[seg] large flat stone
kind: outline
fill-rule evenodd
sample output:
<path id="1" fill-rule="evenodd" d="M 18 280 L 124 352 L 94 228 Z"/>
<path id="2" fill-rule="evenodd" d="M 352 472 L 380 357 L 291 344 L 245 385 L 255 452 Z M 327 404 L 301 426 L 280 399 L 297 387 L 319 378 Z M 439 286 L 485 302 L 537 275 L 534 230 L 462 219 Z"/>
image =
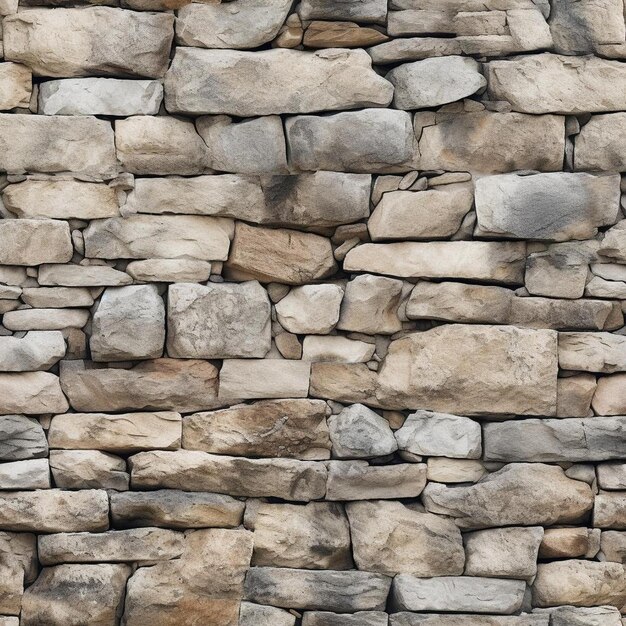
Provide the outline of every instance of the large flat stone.
<path id="1" fill-rule="evenodd" d="M 382 611 L 362 611 L 352 614 L 346 614 L 334 613 L 326 611 L 306 611 L 303 615 L 302 626 L 388 626 L 388 615 Z"/>
<path id="2" fill-rule="evenodd" d="M 10 336 L 0 336 L 0 372 L 21 372 L 43 370 L 47 370 L 65 356 L 66 346 L 62 333 L 58 331 L 29 331 L 21 338 Z"/>
<path id="3" fill-rule="evenodd" d="M 7 265 L 35 266 L 45 263 L 65 263 L 70 261 L 73 254 L 73 248 L 69 228 L 66 223 L 52 220 L 19 219 L 3 219 L 0 223 L 0 263 Z"/>
<path id="4" fill-rule="evenodd" d="M 518 616 L 505 616 L 458 614 L 447 615 L 443 614 L 432 614 L 401 612 L 390 615 L 390 626 L 458 626 L 462 623 L 462 626 L 549 626 L 549 615 L 534 615 L 526 614 Z"/>
<path id="5" fill-rule="evenodd" d="M 64 413 L 69 407 L 68 402 L 61 389 L 59 382 L 59 377 L 50 372 L 36 372 L 6 373 L 0 374 L 0 415 L 15 414 L 22 413 L 27 414 Z"/>
<path id="6" fill-rule="evenodd" d="M 340 2 L 336 2 L 332 0 L 304 0 L 299 8 L 299 14 L 303 20 L 309 20 L 313 19 L 337 21 L 340 20 L 348 20 L 366 23 L 384 23 L 386 18 L 387 10 L 387 6 L 384 0 L 345 0 Z"/>
<path id="7" fill-rule="evenodd" d="M 120 286 L 132 283 L 132 278 L 126 273 L 105 265 L 95 265 L 91 266 L 71 264 L 44 264 L 39 267 L 38 281 L 41 286 L 72 286 L 79 287 L 102 286 Z"/>

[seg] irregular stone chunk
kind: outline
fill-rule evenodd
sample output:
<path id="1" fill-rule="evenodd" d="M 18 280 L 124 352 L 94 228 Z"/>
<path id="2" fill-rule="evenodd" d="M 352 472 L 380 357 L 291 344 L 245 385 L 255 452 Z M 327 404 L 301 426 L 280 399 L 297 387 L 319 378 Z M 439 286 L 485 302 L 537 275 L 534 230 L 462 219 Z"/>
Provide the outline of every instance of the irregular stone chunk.
<path id="1" fill-rule="evenodd" d="M 218 48 L 237 49 L 256 48 L 274 39 L 285 20 L 291 5 L 290 0 L 256 0 L 252 3 L 241 0 L 234 0 L 234 3 L 202 4 L 204 3 L 188 4 L 177 13 L 176 26 L 176 43 L 186 46 L 197 46 L 207 48 Z"/>
<path id="2" fill-rule="evenodd" d="M 205 282 L 209 279 L 211 268 L 211 264 L 205 261 L 189 259 L 149 259 L 142 261 L 133 261 L 126 267 L 126 271 L 135 281 L 144 282 Z"/>
<path id="3" fill-rule="evenodd" d="M 137 409 L 158 410 L 174 410 L 188 412 L 213 409 L 224 405 L 217 399 L 218 373 L 216 367 L 205 361 L 193 360 L 157 359 L 138 363 L 130 369 L 94 368 L 92 363 L 80 361 L 63 361 L 61 369 L 61 383 L 74 409 L 81 412 L 98 411 L 120 411 Z M 64 411 L 45 411 L 60 413 Z"/>
<path id="4" fill-rule="evenodd" d="M 19 12 L 4 19 L 4 53 L 6 59 L 23 63 L 32 69 L 36 76 L 64 77 L 98 75 L 132 75 L 156 78 L 162 76 L 167 68 L 173 33 L 173 15 L 165 13 L 141 13 L 106 7 L 73 8 L 58 8 L 53 11 L 42 9 L 33 9 Z M 73 32 L 69 38 L 67 32 Z"/>
<path id="5" fill-rule="evenodd" d="M 384 608 L 391 582 L 389 577 L 378 574 L 356 571 L 315 571 L 286 568 L 261 567 L 250 569 L 246 575 L 245 586 L 245 598 L 251 601 L 283 607 L 290 607 L 298 609 L 313 609 L 342 612 L 353 612 L 367 610 L 380 610 Z"/>
<path id="6" fill-rule="evenodd" d="M 444 577 L 423 579 L 407 574 L 399 574 L 393 581 L 391 603 L 396 610 L 461 612 L 512 614 L 521 608 L 526 585 L 523 581 L 493 578 L 448 576 Z"/>
<path id="7" fill-rule="evenodd" d="M 333 501 L 406 498 L 415 498 L 422 492 L 426 483 L 426 464 L 400 464 L 384 466 L 371 466 L 365 461 L 332 461 L 328 463 L 328 478 L 326 499 Z"/>
<path id="8" fill-rule="evenodd" d="M 626 556 L 626 533 L 615 531 L 603 531 L 601 537 L 601 547 L 602 553 L 607 561 L 625 564 Z"/>
<path id="9" fill-rule="evenodd" d="M 609 605 L 622 606 L 626 600 L 626 578 L 624 566 L 616 563 L 602 563 L 580 560 L 567 560 L 539 564 L 537 570 L 537 576 L 532 587 L 533 605 L 540 607 L 563 605 L 582 606 L 590 606 Z"/>
<path id="10" fill-rule="evenodd" d="M 326 334 L 332 331 L 339 318 L 340 307 L 343 297 L 343 290 L 340 286 L 332 284 L 325 285 L 306 285 L 292 289 L 287 295 L 276 304 L 276 313 L 281 326 L 289 332 L 296 334 Z"/>
<path id="11" fill-rule="evenodd" d="M 364 364 L 326 363 L 312 363 L 311 368 L 310 396 L 348 404 L 353 403 L 361 403 L 376 407 L 381 406 L 376 397 L 378 381 L 378 375 Z"/>
<path id="12" fill-rule="evenodd" d="M 588 417 L 592 415 L 591 406 L 591 402 L 597 386 L 595 376 L 588 374 L 582 374 L 557 379 L 557 417 Z"/>
<path id="13" fill-rule="evenodd" d="M 32 75 L 29 68 L 19 63 L 0 63 L 0 110 L 7 110 L 15 108 L 28 108 L 32 90 Z"/>
<path id="14" fill-rule="evenodd" d="M 602 112 L 619 111 L 626 108 L 626 71 L 621 62 L 593 57 L 581 57 L 561 56 L 547 53 L 508 60 L 491 61 L 487 68 L 488 90 L 490 99 L 509 101 L 514 111 L 537 114 L 550 113 L 576 114 L 587 112 Z"/>
<path id="15" fill-rule="evenodd" d="M 623 456 L 624 446 L 626 446 L 626 417 L 594 417 L 580 419 L 572 418 L 564 421 L 559 419 L 545 419 L 516 420 L 484 424 L 484 459 L 491 461 L 533 461 L 552 462 L 563 461 L 582 462 L 618 459 Z"/>
<path id="16" fill-rule="evenodd" d="M 103 115 L 112 116 L 151 115 L 158 113 L 163 96 L 163 88 L 159 82 L 146 80 L 125 80 L 101 78 L 78 78 L 43 82 L 39 87 L 39 112 L 45 115 Z"/>
<path id="17" fill-rule="evenodd" d="M 626 414 L 626 374 L 619 373 L 599 378 L 596 390 L 592 400 L 592 406 L 596 414 L 601 415 L 622 415 Z"/>
<path id="18" fill-rule="evenodd" d="M 475 529 L 506 525 L 549 525 L 579 521 L 593 507 L 593 497 L 590 487 L 585 483 L 567 478 L 560 467 L 540 464 L 508 464 L 500 470 L 488 475 L 473 485 L 448 487 L 441 484 L 428 483 L 422 498 L 428 512 L 452 516 L 460 528 Z M 507 499 L 507 508 L 500 507 L 502 497 Z"/>
<path id="19" fill-rule="evenodd" d="M 262 282 L 276 282 L 297 285 L 324 278 L 334 273 L 337 267 L 332 253 L 330 240 L 313 234 L 281 229 L 256 228 L 241 222 L 236 222 L 232 247 L 225 266 L 226 276 L 234 280 L 256 279 Z"/>
<path id="20" fill-rule="evenodd" d="M 0 372 L 20 372 L 42 370 L 47 370 L 65 356 L 66 346 L 62 333 L 57 331 L 31 331 L 21 338 L 10 336 L 0 337 Z"/>
<path id="21" fill-rule="evenodd" d="M 626 494 L 623 492 L 602 492 L 596 496 L 594 505 L 593 520 L 594 527 L 601 528 L 612 528 L 620 530 L 626 530 Z"/>
<path id="22" fill-rule="evenodd" d="M 350 529 L 343 505 L 334 503 L 310 503 L 305 506 L 282 504 L 262 504 L 256 514 L 254 520 L 254 550 L 251 565 L 312 569 L 325 569 L 338 570 L 351 569 L 353 565 L 350 547 Z"/>
<path id="23" fill-rule="evenodd" d="M 47 459 L 29 459 L 0 464 L 0 489 L 47 489 L 51 487 L 50 478 L 50 471 Z"/>
<path id="24" fill-rule="evenodd" d="M 476 232 L 477 236 L 506 237 L 560 241 L 571 239 L 588 239 L 596 235 L 599 227 L 612 225 L 618 220 L 620 195 L 618 175 L 596 176 L 584 173 L 549 173 L 526 176 L 512 174 L 481 178 L 476 183 L 476 209 L 478 222 Z"/>
<path id="25" fill-rule="evenodd" d="M 398 38 L 372 47 L 367 50 L 375 64 L 388 64 L 407 61 L 415 61 L 428 58 L 462 54 L 462 48 L 459 40 L 448 38 L 426 37 L 415 37 L 411 38 Z"/>
<path id="26" fill-rule="evenodd" d="M 534 609 L 534 612 L 544 615 L 549 616 L 551 626 L 622 626 L 621 616 L 618 609 L 611 607 L 578 607 L 565 606 L 546 609 Z"/>
<path id="27" fill-rule="evenodd" d="M 562 169 L 564 149 L 564 118 L 556 116 L 529 116 L 516 113 L 499 113 L 482 111 L 457 114 L 437 114 L 435 125 L 424 127 L 419 139 L 420 169 L 443 169 L 449 171 L 468 171 L 488 173 L 495 173 L 529 169 L 543 171 L 558 171 Z"/>
<path id="28" fill-rule="evenodd" d="M 95 450 L 51 450 L 50 455 L 50 467 L 56 486 L 65 489 L 113 489 L 123 491 L 129 488 L 130 477 L 126 470 L 126 464 L 125 460 L 117 456 Z"/>
<path id="29" fill-rule="evenodd" d="M 65 491 L 57 489 L 46 489 L 34 491 L 0 492 L 0 527 L 5 530 L 45 533 L 56 532 L 89 531 L 97 532 L 108 529 L 108 499 L 105 491 L 99 490 Z"/>
<path id="30" fill-rule="evenodd" d="M 581 255 L 575 253 L 560 253 L 556 251 L 539 252 L 530 254 L 527 259 L 525 279 L 525 287 L 531 295 L 577 299 L 583 296 L 587 279 L 588 267 Z"/>
<path id="31" fill-rule="evenodd" d="M 0 420 L 0 461 L 11 461 L 44 457 L 48 454 L 47 440 L 41 424 L 35 419 L 26 417 L 22 415 L 4 415 Z"/>
<path id="32" fill-rule="evenodd" d="M 113 218 L 102 220 L 93 220 L 84 231 L 85 247 L 86 255 L 92 258 L 116 259 L 121 258 L 182 258 L 189 257 L 202 260 L 226 260 L 233 232 L 233 221 L 228 219 L 196 216 L 178 215 L 148 216 L 135 215 L 124 218 Z"/>
<path id="33" fill-rule="evenodd" d="M 411 116 L 405 112 L 388 109 L 365 109 L 360 111 L 338 113 L 328 116 L 299 116 L 286 119 L 285 128 L 291 163 L 300 170 L 322 170 L 356 172 L 382 172 L 414 170 L 416 151 L 415 139 L 412 129 Z"/>
<path id="34" fill-rule="evenodd" d="M 128 284 L 132 282 L 132 278 L 125 273 L 107 266 L 93 266 L 50 264 L 45 264 L 40 266 L 39 270 L 38 281 L 40 285 L 56 285 L 84 287 L 97 286 L 118 286 Z"/>
<path id="35" fill-rule="evenodd" d="M 306 361 L 319 362 L 344 362 L 353 363 L 368 362 L 372 357 L 375 351 L 375 344 L 371 344 L 366 342 L 348 339 L 342 336 L 314 336 L 310 335 L 304 338 L 302 349 L 302 359 Z"/>
<path id="36" fill-rule="evenodd" d="M 387 15 L 387 3 L 383 0 L 343 0 L 339 2 L 334 2 L 330 0 L 304 0 L 299 8 L 300 17 L 304 20 L 318 19 L 339 20 L 351 20 L 368 23 L 369 22 L 384 23 Z"/>
<path id="37" fill-rule="evenodd" d="M 464 614 L 455 614 L 449 615 L 400 612 L 390 615 L 390 626 L 457 626 L 461 624 L 465 626 L 549 626 L 549 615 L 524 614 L 519 616 L 474 615 Z"/>
<path id="38" fill-rule="evenodd" d="M 520 415 L 554 415 L 556 411 L 556 390 L 557 360 L 556 333 L 548 330 L 531 330 L 508 327 L 445 325 L 428 331 L 413 333 L 391 343 L 378 379 L 377 399 L 388 408 L 416 408 L 420 406 L 437 411 L 462 412 L 468 415 L 514 413 Z"/>
<path id="39" fill-rule="evenodd" d="M 22 265 L 26 266 L 39 265 L 45 263 L 65 263 L 70 261 L 73 253 L 73 249 L 68 225 L 63 222 L 48 220 L 22 219 L 2 219 L 0 223 L 0 263 L 8 265 Z"/>
<path id="40" fill-rule="evenodd" d="M 10 559 L 0 563 L 0 573 L 2 577 L 0 580 L 0 609 L 4 613 L 9 613 L 19 615 L 21 607 L 22 598 L 24 590 L 23 571 L 20 566 L 16 561 Z"/>
<path id="41" fill-rule="evenodd" d="M 594 276 L 587 284 L 585 288 L 585 295 L 592 297 L 614 298 L 615 299 L 626 300 L 626 282 L 618 281 L 606 280 L 598 276 Z"/>
<path id="42" fill-rule="evenodd" d="M 402 427 L 394 433 L 400 450 L 407 451 L 417 455 L 432 456 L 442 456 L 454 458 L 480 458 L 482 449 L 481 442 L 481 428 L 479 423 L 465 417 L 425 411 L 418 411 L 408 416 Z"/>
<path id="43" fill-rule="evenodd" d="M 183 358 L 204 358 L 208 359 L 264 357 L 271 347 L 270 304 L 266 291 L 256 281 L 239 284 L 224 283 L 203 285 L 189 284 L 171 285 L 168 290 L 168 329 L 167 348 L 169 356 Z"/>
<path id="44" fill-rule="evenodd" d="M 3 317 L 3 324 L 7 329 L 17 331 L 44 330 L 62 330 L 68 328 L 83 328 L 89 319 L 89 311 L 82 309 L 21 309 L 6 312 Z"/>
<path id="45" fill-rule="evenodd" d="M 395 86 L 393 104 L 395 108 L 406 110 L 434 107 L 459 100 L 472 95 L 487 85 L 487 81 L 479 71 L 480 65 L 472 59 L 459 56 L 448 56 L 428 59 L 401 65 L 391 70 L 385 77 Z"/>
<path id="46" fill-rule="evenodd" d="M 0 170 L 13 174 L 21 174 L 25 172 L 45 172 L 54 173 L 71 171 L 75 175 L 84 175 L 100 179 L 113 178 L 117 173 L 118 167 L 115 155 L 114 136 L 109 122 L 85 116 L 73 117 L 0 114 Z"/>
<path id="47" fill-rule="evenodd" d="M 159 358 L 162 354 L 165 338 L 165 307 L 156 285 L 134 285 L 106 289 L 92 318 L 92 331 L 90 341 L 91 354 L 94 361 L 123 361 L 137 359 Z"/>
<path id="48" fill-rule="evenodd" d="M 398 502 L 374 501 L 349 503 L 346 508 L 349 520 L 355 561 L 359 569 L 377 572 L 393 576 L 400 573 L 406 573 L 422 577 L 453 575 L 460 575 L 463 571 L 465 556 L 460 532 L 454 522 L 431 514 L 414 511 Z"/>
<path id="49" fill-rule="evenodd" d="M 23 582 L 32 583 L 37 578 L 39 567 L 37 555 L 37 538 L 35 534 L 24 533 L 0 532 L 0 559 L 4 564 L 8 564 L 12 563 L 21 570 L 20 574 L 15 577 L 19 580 L 20 586 Z M 21 595 L 23 590 L 21 588 L 19 594 Z"/>
<path id="50" fill-rule="evenodd" d="M 206 493 L 189 493 L 177 490 L 159 490 L 147 492 L 110 493 L 111 514 L 113 525 L 118 528 L 125 528 L 147 526 L 167 527 L 179 529 L 217 527 L 235 528 L 240 525 L 245 507 L 245 503 L 225 495 Z"/>
<path id="51" fill-rule="evenodd" d="M 525 260 L 525 244 L 509 242 L 456 241 L 452 242 L 404 242 L 381 244 L 364 244 L 351 249 L 344 260 L 344 270 L 355 272 L 360 271 L 384 274 L 406 278 L 459 278 L 518 284 L 523 282 L 522 278 Z"/>
<path id="52" fill-rule="evenodd" d="M 21 413 L 28 414 L 63 413 L 69 408 L 68 402 L 61 389 L 57 375 L 46 372 L 23 372 L 21 373 L 6 373 L 0 374 L 0 415 L 4 415 Z"/>
<path id="53" fill-rule="evenodd" d="M 286 113 L 293 114 L 389 105 L 393 92 L 393 86 L 371 69 L 371 57 L 363 50 L 336 50 L 313 52 L 279 49 L 250 52 L 230 50 L 206 50 L 178 48 L 165 79 L 165 103 L 169 113 L 212 114 L 224 114 L 246 117 Z M 319 84 L 324 84 L 324 90 L 320 92 Z M 273 86 L 271 90 L 265 89 L 268 84 Z"/>
<path id="54" fill-rule="evenodd" d="M 599 254 L 610 258 L 613 262 L 622 263 L 626 263 L 626 220 L 621 220 L 617 225 L 606 231 L 605 235 L 598 250 Z"/>
<path id="55" fill-rule="evenodd" d="M 618 462 L 599 463 L 596 467 L 598 483 L 602 489 L 626 490 L 626 462 Z"/>
<path id="56" fill-rule="evenodd" d="M 63 563 L 120 562 L 149 562 L 170 560 L 181 556 L 184 545 L 182 533 L 161 529 L 148 528 L 144 529 L 112 531 L 101 533 L 64 533 L 40 536 L 38 542 L 39 561 L 45 566 Z"/>
<path id="57" fill-rule="evenodd" d="M 117 415 L 111 415 L 99 413 L 75 413 L 54 416 L 51 423 L 48 436 L 50 447 L 65 449 L 95 449 L 113 452 L 133 452 L 158 448 L 165 449 L 176 449 L 180 447 L 182 426 L 180 414 L 172 412 L 161 412 L 159 413 L 129 413 Z"/>
<path id="58" fill-rule="evenodd" d="M 539 557 L 543 558 L 586 557 L 592 550 L 592 533 L 595 531 L 585 528 L 546 528 L 544 534 L 539 550 Z"/>
<path id="59" fill-rule="evenodd" d="M 478 482 L 487 472 L 481 461 L 462 459 L 450 459 L 443 457 L 433 457 L 428 459 L 427 466 L 427 479 L 434 482 L 449 483 Z"/>
<path id="60" fill-rule="evenodd" d="M 142 452 L 130 458 L 132 484 L 134 488 L 170 488 L 191 491 L 209 491 L 237 496 L 254 497 L 275 497 L 287 500 L 308 501 L 324 497 L 326 486 L 326 469 L 323 463 L 310 462 L 287 459 L 250 459 L 217 455 L 197 451 L 182 450 L 174 452 Z"/>
<path id="61" fill-rule="evenodd" d="M 208 413 L 199 413 L 186 417 L 183 421 L 183 448 L 230 455 L 254 457 L 282 457 L 306 460 L 323 460 L 329 458 L 331 445 L 326 419 L 329 409 L 324 401 L 303 399 L 299 400 L 268 400 Z"/>
<path id="62" fill-rule="evenodd" d="M 361 27 L 353 22 L 340 22 L 312 21 L 304 32 L 303 43 L 306 47 L 315 48 L 326 48 L 363 47 L 370 46 L 389 40 L 387 36 L 374 28 Z"/>
<path id="63" fill-rule="evenodd" d="M 273 607 L 254 604 L 255 603 L 242 602 L 239 615 L 239 626 L 294 626 L 296 617 L 287 611 Z"/>
<path id="64" fill-rule="evenodd" d="M 252 549 L 252 533 L 242 530 L 209 529 L 196 531 L 186 535 L 184 551 L 180 559 L 158 563 L 151 567 L 140 567 L 128 582 L 124 616 L 122 622 L 127 626 L 141 626 L 149 623 L 164 626 L 178 626 L 186 621 L 215 626 L 233 626 L 237 624 L 245 572 L 249 566 Z"/>
<path id="65" fill-rule="evenodd" d="M 623 148 L 626 137 L 626 113 L 619 113 L 595 115 L 583 126 L 580 132 L 575 138 L 574 164 L 576 170 L 622 171 L 626 166 L 626 159 L 624 155 Z"/>

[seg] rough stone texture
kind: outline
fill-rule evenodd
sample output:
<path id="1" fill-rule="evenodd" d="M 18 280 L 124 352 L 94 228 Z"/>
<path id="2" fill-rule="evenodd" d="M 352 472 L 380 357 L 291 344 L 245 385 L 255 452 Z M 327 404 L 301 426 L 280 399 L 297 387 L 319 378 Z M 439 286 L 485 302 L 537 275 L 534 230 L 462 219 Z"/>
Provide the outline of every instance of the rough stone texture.
<path id="1" fill-rule="evenodd" d="M 0 461 L 14 461 L 18 460 L 45 457 L 48 452 L 47 438 L 40 424 L 35 418 L 31 418 L 21 415 L 4 415 L 0 421 Z"/>
<path id="2" fill-rule="evenodd" d="M 6 415 L 15 414 L 19 412 L 33 415 L 49 413 L 62 413 L 68 409 L 68 402 L 61 389 L 58 376 L 47 372 L 24 372 L 20 373 L 0 373 L 0 415 Z"/>
<path id="3" fill-rule="evenodd" d="M 327 334 L 334 328 L 338 321 L 340 312 L 340 308 L 343 297 L 343 289 L 337 285 L 306 285 L 293 289 L 276 304 L 275 308 L 277 317 L 282 327 L 289 332 L 296 334 Z"/>
<path id="4" fill-rule="evenodd" d="M 594 394 L 592 402 L 592 406 L 597 415 L 622 415 L 626 414 L 626 374 L 619 373 L 610 376 L 602 377 L 598 380 L 598 385 Z"/>
<path id="5" fill-rule="evenodd" d="M 0 262 L 7 265 L 16 265 L 33 266 L 48 263 L 65 263 L 70 261 L 72 254 L 72 247 L 69 228 L 65 223 L 51 220 L 34 220 L 29 219 L 21 220 L 5 219 L 0 224 Z"/>
<path id="6" fill-rule="evenodd" d="M 564 369 L 571 370 L 607 373 L 626 371 L 626 339 L 620 335 L 608 333 L 580 333 L 570 332 L 568 333 L 559 333 L 558 343 L 559 355 L 559 366 Z"/>
<path id="7" fill-rule="evenodd" d="M 50 468 L 56 486 L 65 489 L 112 489 L 124 491 L 129 488 L 130 477 L 126 470 L 126 463 L 124 459 L 115 455 L 95 450 L 50 450 Z"/>
<path id="8" fill-rule="evenodd" d="M 21 338 L 8 336 L 0 337 L 0 372 L 22 372 L 42 370 L 47 370 L 65 356 L 66 348 L 62 333 L 58 331 L 29 331 Z"/>
<path id="9" fill-rule="evenodd" d="M 588 123 L 583 126 L 580 133 L 575 139 L 575 157 L 574 162 L 577 170 L 603 170 L 607 171 L 620 170 L 624 169 L 624 156 L 621 148 L 626 137 L 626 113 L 614 113 L 592 116 Z"/>
<path id="10" fill-rule="evenodd" d="M 0 110 L 7 110 L 15 108 L 25 108 L 29 105 L 32 89 L 32 74 L 28 67 L 17 63 L 0 63 L 0 85 L 2 94 L 0 97 Z"/>

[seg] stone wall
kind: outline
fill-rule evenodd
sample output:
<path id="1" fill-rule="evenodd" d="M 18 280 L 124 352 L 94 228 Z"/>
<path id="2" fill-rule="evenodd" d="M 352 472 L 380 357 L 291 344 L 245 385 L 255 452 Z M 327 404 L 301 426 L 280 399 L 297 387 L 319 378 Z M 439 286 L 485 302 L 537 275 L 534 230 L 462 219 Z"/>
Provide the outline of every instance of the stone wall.
<path id="1" fill-rule="evenodd" d="M 0 626 L 622 626 L 626 609 L 626 179 L 626 40 L 624 0 L 269 0 L 86 0 L 0 0 L 0 509 Z"/>

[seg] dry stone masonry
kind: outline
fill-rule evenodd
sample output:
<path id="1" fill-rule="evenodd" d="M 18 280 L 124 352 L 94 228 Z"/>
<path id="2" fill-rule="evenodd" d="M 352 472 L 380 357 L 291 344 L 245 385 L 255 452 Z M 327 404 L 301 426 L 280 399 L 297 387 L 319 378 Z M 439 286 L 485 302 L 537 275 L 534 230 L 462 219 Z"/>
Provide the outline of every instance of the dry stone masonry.
<path id="1" fill-rule="evenodd" d="M 626 626 L 626 3 L 617 0 L 0 0 L 0 626 Z"/>

